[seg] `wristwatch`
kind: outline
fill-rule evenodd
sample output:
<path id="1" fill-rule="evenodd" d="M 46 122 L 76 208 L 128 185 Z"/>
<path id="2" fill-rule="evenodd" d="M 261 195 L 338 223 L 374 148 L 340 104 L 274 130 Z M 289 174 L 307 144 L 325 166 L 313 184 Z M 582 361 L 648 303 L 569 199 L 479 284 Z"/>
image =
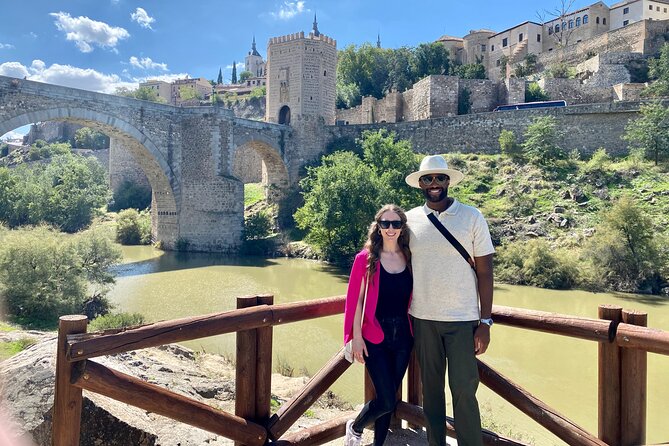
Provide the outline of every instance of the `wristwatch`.
<path id="1" fill-rule="evenodd" d="M 493 319 L 491 318 L 481 318 L 480 321 L 480 323 L 487 325 L 490 327 L 493 325 Z"/>

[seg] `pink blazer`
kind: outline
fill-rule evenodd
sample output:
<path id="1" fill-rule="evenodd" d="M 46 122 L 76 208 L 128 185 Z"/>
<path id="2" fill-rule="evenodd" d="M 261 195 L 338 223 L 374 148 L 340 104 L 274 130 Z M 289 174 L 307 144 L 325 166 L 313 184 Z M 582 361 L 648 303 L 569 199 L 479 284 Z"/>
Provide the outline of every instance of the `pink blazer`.
<path id="1" fill-rule="evenodd" d="M 366 285 L 362 281 L 366 274 L 368 251 L 365 248 L 356 255 L 352 268 L 348 285 L 345 307 L 344 320 L 344 344 L 353 338 L 353 326 L 356 309 L 360 292 L 360 287 Z M 378 300 L 380 277 L 380 266 L 377 260 L 374 274 L 369 284 L 366 303 L 364 307 L 364 312 L 362 324 L 362 334 L 365 339 L 375 344 L 381 343 L 384 338 L 383 330 L 375 316 Z"/>

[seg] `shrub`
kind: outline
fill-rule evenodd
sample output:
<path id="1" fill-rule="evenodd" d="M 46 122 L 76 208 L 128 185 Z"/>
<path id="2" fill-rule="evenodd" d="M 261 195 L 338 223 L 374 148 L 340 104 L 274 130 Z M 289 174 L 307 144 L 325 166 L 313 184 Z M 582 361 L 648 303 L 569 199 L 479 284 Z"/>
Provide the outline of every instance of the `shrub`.
<path id="1" fill-rule="evenodd" d="M 117 212 L 126 209 L 133 208 L 139 210 L 146 209 L 151 205 L 152 195 L 151 189 L 126 180 L 118 188 L 114 193 L 112 202 L 108 206 L 108 211 Z"/>
<path id="2" fill-rule="evenodd" d="M 0 246 L 0 297 L 6 301 L 8 315 L 25 325 L 49 326 L 55 324 L 61 315 L 87 313 L 90 317 L 106 312 L 109 305 L 105 298 L 106 289 L 113 281 L 113 277 L 108 271 L 109 267 L 118 261 L 120 254 L 112 245 L 109 240 L 91 231 L 73 236 L 64 236 L 47 227 L 4 232 Z"/>
<path id="3" fill-rule="evenodd" d="M 270 235 L 273 225 L 271 216 L 262 211 L 251 215 L 245 219 L 244 226 L 244 240 L 256 240 L 265 238 Z"/>
<path id="4" fill-rule="evenodd" d="M 602 171 L 612 162 L 610 157 L 604 148 L 600 148 L 593 153 L 591 157 L 588 161 L 585 166 L 587 171 Z"/>
<path id="5" fill-rule="evenodd" d="M 555 289 L 569 289 L 576 283 L 578 275 L 576 267 L 567 260 L 568 256 L 555 251 L 546 241 L 539 239 L 535 239 L 528 241 L 519 241 L 502 246 L 496 255 L 496 278 L 503 282 L 515 284 L 526 285 Z"/>
<path id="6" fill-rule="evenodd" d="M 529 126 L 524 135 L 525 141 L 521 144 L 525 155 L 531 162 L 539 164 L 547 164 L 555 160 L 564 158 L 564 152 L 557 146 L 557 141 L 559 137 L 557 130 L 557 122 L 555 118 L 551 116 L 546 116 L 533 119 L 533 123 Z"/>
<path id="7" fill-rule="evenodd" d="M 525 94 L 525 102 L 529 102 L 546 101 L 550 99 L 548 95 L 539 85 L 537 82 L 529 82 Z"/>
<path id="8" fill-rule="evenodd" d="M 89 332 L 117 329 L 144 324 L 145 320 L 144 316 L 139 313 L 132 313 L 123 312 L 119 313 L 111 313 L 97 317 L 90 322 L 88 328 Z"/>
<path id="9" fill-rule="evenodd" d="M 548 77 L 557 78 L 574 78 L 576 73 L 575 74 L 575 69 L 571 67 L 565 63 L 556 63 L 550 67 L 547 71 Z"/>
<path id="10" fill-rule="evenodd" d="M 515 157 L 519 156 L 521 153 L 520 147 L 517 142 L 515 135 L 513 131 L 507 130 L 502 130 L 498 139 L 500 147 L 502 153 L 510 156 Z"/>
<path id="11" fill-rule="evenodd" d="M 472 103 L 471 98 L 470 90 L 467 88 L 463 88 L 458 97 L 458 114 L 461 115 L 467 114 L 470 112 Z"/>
<path id="12" fill-rule="evenodd" d="M 151 219 L 150 214 L 146 211 L 139 212 L 135 209 L 127 209 L 119 213 L 117 220 L 116 241 L 124 245 L 145 245 L 151 243 Z"/>

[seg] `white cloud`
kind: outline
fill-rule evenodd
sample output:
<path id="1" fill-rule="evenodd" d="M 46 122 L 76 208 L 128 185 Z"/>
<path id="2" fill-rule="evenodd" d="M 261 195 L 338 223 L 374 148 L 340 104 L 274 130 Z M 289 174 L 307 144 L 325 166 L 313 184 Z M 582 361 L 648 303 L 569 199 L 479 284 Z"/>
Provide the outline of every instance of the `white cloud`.
<path id="1" fill-rule="evenodd" d="M 243 62 L 238 62 L 234 65 L 236 65 L 238 71 L 241 70 L 243 70 L 245 67 L 245 63 Z M 226 65 L 225 68 L 230 70 L 234 67 L 233 66 L 231 63 L 230 65 Z"/>
<path id="2" fill-rule="evenodd" d="M 5 49 L 13 49 L 14 47 L 13 45 L 9 44 L 5 44 L 0 42 L 0 50 Z"/>
<path id="3" fill-rule="evenodd" d="M 131 13 L 131 20 L 137 22 L 141 27 L 145 28 L 152 29 L 151 24 L 155 22 L 154 18 L 149 16 L 147 12 L 142 8 L 138 7 L 134 13 Z"/>
<path id="4" fill-rule="evenodd" d="M 136 77 L 125 80 L 116 74 L 104 74 L 92 69 L 79 68 L 69 65 L 53 64 L 47 67 L 42 60 L 34 60 L 29 68 L 18 62 L 7 62 L 0 65 L 0 75 L 24 78 L 35 81 L 93 91 L 110 94 L 115 92 L 117 88 L 124 87 L 132 90 L 138 88 L 138 84 L 149 79 L 154 79 L 168 82 L 189 77 L 187 73 L 164 74 L 156 76 Z"/>
<path id="5" fill-rule="evenodd" d="M 146 70 L 153 69 L 159 69 L 163 71 L 168 71 L 168 66 L 164 63 L 160 63 L 154 62 L 150 57 L 145 57 L 140 59 L 134 56 L 133 56 L 128 60 L 133 67 Z"/>
<path id="6" fill-rule="evenodd" d="M 297 0 L 299 1 L 284 1 L 282 5 L 279 8 L 278 12 L 270 12 L 271 16 L 283 20 L 288 20 L 301 13 L 305 12 L 305 1 Z"/>
<path id="7" fill-rule="evenodd" d="M 85 53 L 93 52 L 93 45 L 97 45 L 104 48 L 110 48 L 114 50 L 119 41 L 128 37 L 131 35 L 124 28 L 111 26 L 103 22 L 93 20 L 85 16 L 75 17 L 71 17 L 69 13 L 61 12 L 49 14 L 56 18 L 55 24 L 58 30 L 65 32 L 67 40 L 74 41 L 79 50 Z"/>

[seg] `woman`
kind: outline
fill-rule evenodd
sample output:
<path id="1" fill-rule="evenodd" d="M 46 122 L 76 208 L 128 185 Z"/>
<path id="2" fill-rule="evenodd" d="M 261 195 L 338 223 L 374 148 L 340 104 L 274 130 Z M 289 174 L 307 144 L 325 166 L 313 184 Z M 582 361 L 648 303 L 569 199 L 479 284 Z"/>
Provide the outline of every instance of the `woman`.
<path id="1" fill-rule="evenodd" d="M 365 365 L 373 383 L 376 393 L 375 399 L 367 402 L 355 420 L 348 420 L 346 427 L 345 446 L 360 446 L 363 429 L 374 421 L 375 428 L 374 445 L 381 446 L 386 438 L 392 413 L 396 405 L 396 394 L 408 364 L 413 345 L 413 339 L 408 314 L 413 282 L 410 263 L 409 234 L 405 227 L 407 217 L 399 207 L 391 204 L 381 207 L 369 229 L 368 237 L 363 250 L 356 255 L 348 285 L 344 323 L 344 342 L 352 341 L 352 350 L 354 359 Z"/>

